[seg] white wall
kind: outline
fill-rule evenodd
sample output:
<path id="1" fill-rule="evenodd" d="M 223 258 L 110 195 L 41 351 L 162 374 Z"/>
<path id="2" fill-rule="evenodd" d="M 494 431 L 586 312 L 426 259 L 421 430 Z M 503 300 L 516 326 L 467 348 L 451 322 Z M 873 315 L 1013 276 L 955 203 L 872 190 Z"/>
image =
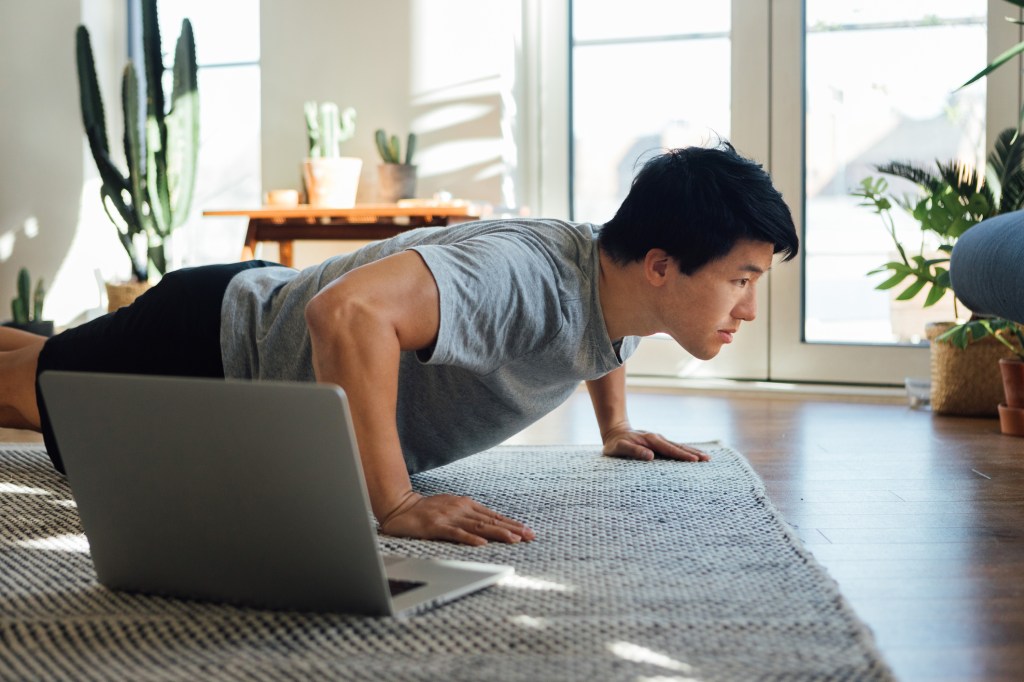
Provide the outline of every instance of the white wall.
<path id="1" fill-rule="evenodd" d="M 21 266 L 29 267 L 34 282 L 43 277 L 49 290 L 43 315 L 63 325 L 101 303 L 94 270 L 99 267 L 110 278 L 127 269 L 128 261 L 101 207 L 95 169 L 85 141 L 80 115 L 75 54 L 75 29 L 83 22 L 90 26 L 101 86 L 104 91 L 112 146 L 121 144 L 119 73 L 125 60 L 123 0 L 53 0 L 43 3 L 33 0 L 4 0 L 0 5 L 0 151 L 0 320 L 10 319 L 10 300 L 15 294 L 15 279 Z"/>
<path id="2" fill-rule="evenodd" d="M 343 154 L 364 159 L 358 202 L 376 200 L 376 169 L 379 159 L 372 136 L 378 127 L 403 137 L 410 129 L 418 133 L 419 197 L 429 197 L 442 189 L 458 197 L 503 206 L 528 206 L 517 148 L 523 134 L 523 119 L 515 104 L 523 87 L 521 57 L 517 55 L 522 23 L 520 3 L 506 0 L 377 0 L 371 3 L 352 0 L 263 0 L 261 4 L 262 150 L 264 189 L 301 188 L 300 165 L 307 149 L 302 105 L 307 100 L 329 100 L 357 109 L 356 135 L 343 145 Z M 297 243 L 296 258 L 301 264 L 315 260 L 340 247 L 335 244 L 314 248 Z"/>

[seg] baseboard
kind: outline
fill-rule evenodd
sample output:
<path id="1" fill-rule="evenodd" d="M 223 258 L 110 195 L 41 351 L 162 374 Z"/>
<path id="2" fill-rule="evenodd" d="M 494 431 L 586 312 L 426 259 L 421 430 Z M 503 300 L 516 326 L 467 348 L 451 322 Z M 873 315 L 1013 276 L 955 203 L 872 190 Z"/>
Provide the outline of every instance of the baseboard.
<path id="1" fill-rule="evenodd" d="M 813 383 L 804 383 L 696 378 L 674 378 L 628 375 L 626 384 L 630 389 L 690 393 L 713 393 L 731 396 L 741 396 L 746 395 L 762 397 L 801 399 L 816 398 L 857 402 L 867 402 L 887 404 L 908 404 L 906 389 L 902 387 Z"/>

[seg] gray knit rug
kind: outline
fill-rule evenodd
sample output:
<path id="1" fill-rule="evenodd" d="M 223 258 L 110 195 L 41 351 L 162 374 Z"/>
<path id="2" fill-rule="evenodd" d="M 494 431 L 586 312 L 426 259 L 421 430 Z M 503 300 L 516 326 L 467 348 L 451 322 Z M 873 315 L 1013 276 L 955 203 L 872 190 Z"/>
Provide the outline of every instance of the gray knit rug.
<path id="1" fill-rule="evenodd" d="M 41 447 L 0 447 L 0 678 L 35 680 L 553 680 L 709 681 L 718 680 L 891 680 L 891 673 L 874 648 L 872 637 L 767 499 L 763 484 L 740 454 L 718 444 L 705 444 L 714 457 L 711 463 L 637 462 L 601 458 L 597 446 L 502 447 L 414 478 L 421 491 L 463 493 L 530 525 L 538 534 L 535 543 L 471 548 L 443 543 L 380 538 L 386 552 L 514 564 L 517 574 L 500 585 L 405 620 L 258 611 L 218 605 L 114 593 L 97 584 L 68 486 L 52 469 Z"/>

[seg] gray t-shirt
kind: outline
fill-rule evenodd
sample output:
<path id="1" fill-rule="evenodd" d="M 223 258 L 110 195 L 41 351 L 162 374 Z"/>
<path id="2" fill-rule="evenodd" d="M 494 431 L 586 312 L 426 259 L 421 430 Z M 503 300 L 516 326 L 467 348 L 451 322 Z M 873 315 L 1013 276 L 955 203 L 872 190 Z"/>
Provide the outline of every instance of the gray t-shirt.
<path id="1" fill-rule="evenodd" d="M 436 345 L 427 351 L 401 353 L 396 426 L 410 473 L 437 467 L 496 445 L 546 414 L 566 400 L 582 380 L 596 379 L 619 367 L 634 351 L 639 339 L 627 336 L 617 350 L 606 331 L 598 293 L 599 260 L 595 226 L 548 220 L 497 220 L 470 222 L 451 227 L 412 230 L 301 271 L 277 266 L 244 271 L 231 280 L 222 307 L 221 345 L 226 377 L 271 380 L 314 381 L 310 340 L 304 317 L 305 306 L 316 293 L 350 269 L 405 250 L 416 250 L 430 269 L 440 293 L 440 326 Z"/>

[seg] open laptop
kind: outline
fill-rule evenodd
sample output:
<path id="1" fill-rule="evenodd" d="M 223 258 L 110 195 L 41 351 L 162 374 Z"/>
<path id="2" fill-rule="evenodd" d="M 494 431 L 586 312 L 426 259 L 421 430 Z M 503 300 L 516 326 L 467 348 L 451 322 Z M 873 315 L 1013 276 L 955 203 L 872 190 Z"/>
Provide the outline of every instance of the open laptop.
<path id="1" fill-rule="evenodd" d="M 86 535 L 99 582 L 114 589 L 275 609 L 403 616 L 489 586 L 513 571 L 512 567 L 431 559 L 384 557 L 379 551 L 346 396 L 340 388 L 324 384 L 239 381 L 47 371 L 40 376 L 41 390 Z"/>

